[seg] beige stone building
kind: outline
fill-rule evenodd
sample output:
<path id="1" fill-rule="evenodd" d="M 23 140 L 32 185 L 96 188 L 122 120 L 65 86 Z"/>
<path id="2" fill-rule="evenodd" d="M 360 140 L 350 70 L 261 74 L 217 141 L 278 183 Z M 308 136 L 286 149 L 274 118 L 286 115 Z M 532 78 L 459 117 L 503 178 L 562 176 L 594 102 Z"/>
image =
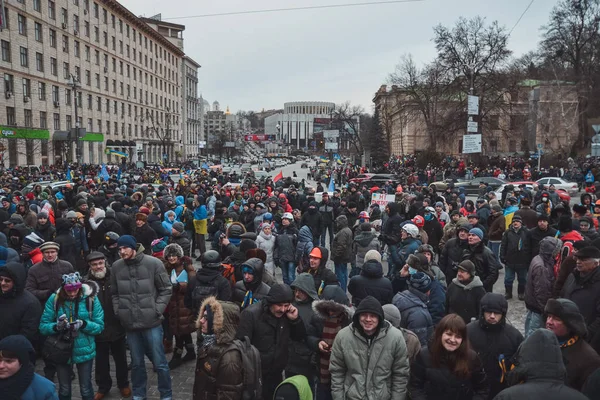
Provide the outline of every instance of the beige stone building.
<path id="1" fill-rule="evenodd" d="M 0 69 L 4 82 L 0 91 L 1 162 L 6 166 L 33 164 L 51 164 L 75 158 L 75 140 L 71 128 L 79 127 L 85 129 L 81 142 L 83 163 L 115 163 L 121 161 L 111 150 L 130 154 L 129 161 L 142 160 L 154 162 L 160 160 L 165 150 L 174 161 L 176 151 L 181 149 L 182 132 L 181 125 L 182 96 L 181 89 L 183 48 L 176 44 L 181 37 L 181 30 L 167 33 L 173 40 L 167 39 L 161 31 L 136 16 L 115 0 L 5 0 L 6 27 L 0 31 L 1 48 Z M 168 139 L 163 143 L 162 138 L 165 134 Z"/>
<path id="2" fill-rule="evenodd" d="M 538 144 L 542 144 L 545 153 L 567 153 L 572 141 L 577 138 L 578 126 L 578 113 L 577 92 L 573 85 L 562 82 L 549 82 L 530 80 L 521 83 L 514 91 L 500 94 L 501 99 L 492 110 L 483 110 L 479 123 L 482 136 L 482 150 L 484 155 L 511 154 L 536 150 Z M 467 117 L 466 112 L 456 103 L 437 103 L 436 109 L 440 116 L 450 112 L 457 114 L 457 118 L 464 119 L 464 126 L 451 132 L 444 132 L 442 128 L 440 135 L 429 135 L 423 113 L 419 111 L 422 107 L 411 100 L 407 94 L 395 85 L 388 89 L 386 85 L 382 85 L 375 95 L 373 100 L 380 113 L 380 121 L 385 132 L 389 132 L 391 154 L 395 155 L 408 154 L 423 151 L 429 148 L 443 153 L 457 155 L 462 153 L 462 137 L 466 133 Z M 466 98 L 462 103 L 466 106 Z"/>

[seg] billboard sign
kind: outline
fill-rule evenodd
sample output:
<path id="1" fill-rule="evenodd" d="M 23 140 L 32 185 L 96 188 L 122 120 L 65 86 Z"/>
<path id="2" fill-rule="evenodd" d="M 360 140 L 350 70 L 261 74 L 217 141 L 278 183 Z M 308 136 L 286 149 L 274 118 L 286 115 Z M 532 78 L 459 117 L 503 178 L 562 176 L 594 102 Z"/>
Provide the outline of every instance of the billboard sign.
<path id="1" fill-rule="evenodd" d="M 276 135 L 262 135 L 253 134 L 249 135 L 244 135 L 244 140 L 248 142 L 253 141 L 271 141 L 276 139 Z"/>

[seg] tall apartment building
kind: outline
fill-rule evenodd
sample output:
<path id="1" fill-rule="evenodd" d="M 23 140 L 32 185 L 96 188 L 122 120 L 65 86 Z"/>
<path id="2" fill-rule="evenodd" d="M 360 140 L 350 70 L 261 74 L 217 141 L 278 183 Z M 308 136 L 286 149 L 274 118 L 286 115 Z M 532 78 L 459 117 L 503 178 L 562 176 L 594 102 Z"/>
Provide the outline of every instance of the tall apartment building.
<path id="1" fill-rule="evenodd" d="M 204 130 L 208 151 L 214 153 L 223 142 L 235 142 L 239 139 L 236 134 L 237 130 L 237 118 L 235 114 L 231 114 L 228 108 L 226 112 L 220 110 L 219 104 L 216 100 L 213 104 L 213 109 L 206 112 L 204 116 Z"/>
<path id="2" fill-rule="evenodd" d="M 141 160 L 157 162 L 166 152 L 170 160 L 175 160 L 176 144 L 181 143 L 182 94 L 180 90 L 184 52 L 179 46 L 114 0 L 4 0 L 7 25 L 0 33 L 1 54 L 0 67 L 4 82 L 0 94 L 0 155 L 5 166 L 58 163 L 75 158 L 75 141 L 70 130 L 75 127 L 86 129 L 81 141 L 83 163 L 115 163 L 120 160 L 110 150 L 129 153 L 130 161 Z M 182 34 L 175 30 L 174 34 L 178 40 Z"/>
<path id="3" fill-rule="evenodd" d="M 183 95 L 182 102 L 183 108 L 182 112 L 183 134 L 183 154 L 185 159 L 197 158 L 199 153 L 199 143 L 202 139 L 204 132 L 202 122 L 203 121 L 200 102 L 198 96 L 198 71 L 200 65 L 187 56 L 184 56 L 182 66 L 182 77 L 183 81 L 182 94 Z"/>

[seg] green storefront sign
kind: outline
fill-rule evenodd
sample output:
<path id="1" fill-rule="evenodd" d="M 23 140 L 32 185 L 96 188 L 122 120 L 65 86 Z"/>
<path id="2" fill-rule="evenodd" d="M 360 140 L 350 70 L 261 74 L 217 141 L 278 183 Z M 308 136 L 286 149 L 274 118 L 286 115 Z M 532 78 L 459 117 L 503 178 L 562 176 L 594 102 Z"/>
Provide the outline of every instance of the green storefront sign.
<path id="1" fill-rule="evenodd" d="M 100 133 L 86 132 L 85 136 L 81 139 L 82 141 L 97 142 L 102 142 L 104 141 L 104 137 L 102 133 Z"/>
<path id="2" fill-rule="evenodd" d="M 48 130 L 40 129 L 26 128 L 8 127 L 4 126 L 0 126 L 0 138 L 15 139 L 34 139 L 49 140 L 50 136 Z"/>

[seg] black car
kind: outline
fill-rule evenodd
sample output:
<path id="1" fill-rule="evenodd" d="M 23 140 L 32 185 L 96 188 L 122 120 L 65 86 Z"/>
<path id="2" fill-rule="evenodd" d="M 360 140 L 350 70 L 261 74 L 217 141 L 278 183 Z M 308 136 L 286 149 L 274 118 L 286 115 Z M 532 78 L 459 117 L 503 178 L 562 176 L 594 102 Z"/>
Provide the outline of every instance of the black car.
<path id="1" fill-rule="evenodd" d="M 397 175 L 391 174 L 376 174 L 368 179 L 362 181 L 359 185 L 362 187 L 363 185 L 369 188 L 376 187 L 382 187 L 386 184 L 391 181 L 393 186 L 399 185 L 400 179 Z"/>
<path id="2" fill-rule="evenodd" d="M 479 186 L 480 182 L 485 182 L 487 185 L 492 187 L 494 191 L 502 185 L 507 183 L 507 181 L 498 178 L 492 177 L 479 177 L 469 181 L 462 179 L 454 182 L 454 189 L 457 190 L 462 186 L 465 190 L 465 194 L 472 196 L 477 196 L 479 192 Z M 441 192 L 445 191 L 448 183 L 448 181 L 441 181 L 439 182 L 433 182 L 430 186 L 435 186 L 437 191 Z"/>

